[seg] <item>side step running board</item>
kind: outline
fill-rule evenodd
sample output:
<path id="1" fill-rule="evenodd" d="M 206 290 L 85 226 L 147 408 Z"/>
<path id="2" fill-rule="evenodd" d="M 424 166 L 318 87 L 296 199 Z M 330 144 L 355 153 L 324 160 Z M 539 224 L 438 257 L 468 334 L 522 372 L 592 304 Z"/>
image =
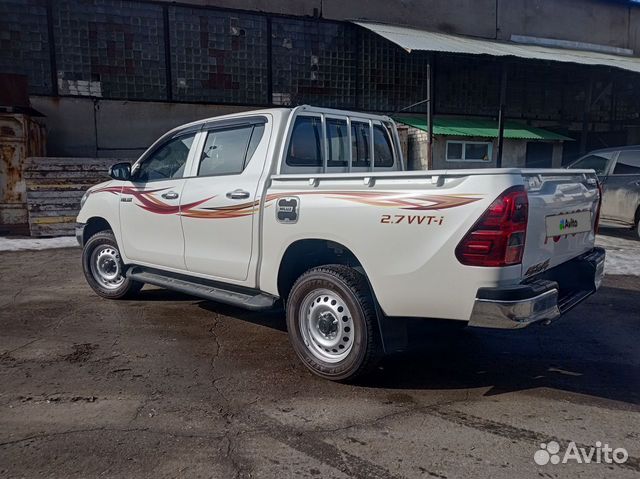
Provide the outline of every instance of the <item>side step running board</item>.
<path id="1" fill-rule="evenodd" d="M 239 291 L 226 289 L 226 285 L 198 278 L 172 274 L 136 266 L 127 270 L 127 276 L 134 280 L 180 292 L 202 298 L 251 310 L 265 310 L 273 307 L 277 299 L 270 295 L 251 290 Z"/>

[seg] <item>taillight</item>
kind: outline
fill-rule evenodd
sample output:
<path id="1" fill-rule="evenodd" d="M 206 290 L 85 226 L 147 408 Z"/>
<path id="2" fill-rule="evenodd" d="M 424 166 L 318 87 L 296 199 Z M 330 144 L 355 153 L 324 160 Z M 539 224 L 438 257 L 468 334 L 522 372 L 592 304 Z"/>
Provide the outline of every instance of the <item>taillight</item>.
<path id="1" fill-rule="evenodd" d="M 519 264 L 521 263 L 524 249 L 528 217 L 528 197 L 524 186 L 515 186 L 504 191 L 487 209 L 458 245 L 455 252 L 457 258 L 462 264 L 472 266 L 498 267 Z"/>
<path id="2" fill-rule="evenodd" d="M 595 217 L 594 230 L 596 234 L 599 232 L 599 226 L 600 214 L 602 203 L 603 192 L 602 187 L 600 182 L 598 180 L 597 185 L 597 186 L 599 193 L 599 198 Z"/>

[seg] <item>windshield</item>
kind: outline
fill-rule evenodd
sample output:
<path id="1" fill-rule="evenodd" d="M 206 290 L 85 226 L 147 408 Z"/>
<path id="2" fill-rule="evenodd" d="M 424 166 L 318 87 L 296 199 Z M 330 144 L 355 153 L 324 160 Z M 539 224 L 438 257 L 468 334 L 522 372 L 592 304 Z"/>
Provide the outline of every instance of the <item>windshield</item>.
<path id="1" fill-rule="evenodd" d="M 593 153 L 579 159 L 567 167 L 570 169 L 594 169 L 598 175 L 602 175 L 606 174 L 610 162 L 615 152 L 606 152 L 604 153 Z"/>

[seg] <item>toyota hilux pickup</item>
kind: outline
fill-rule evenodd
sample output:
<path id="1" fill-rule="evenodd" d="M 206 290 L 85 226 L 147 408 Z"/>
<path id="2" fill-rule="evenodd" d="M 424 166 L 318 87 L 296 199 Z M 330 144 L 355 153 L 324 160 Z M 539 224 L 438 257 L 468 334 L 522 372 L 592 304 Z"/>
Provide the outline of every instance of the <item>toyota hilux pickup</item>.
<path id="1" fill-rule="evenodd" d="M 302 106 L 245 112 L 198 121 L 172 130 L 155 142 L 134 164 L 120 163 L 109 169 L 111 180 L 90 188 L 83 197 L 75 235 L 83 247 L 82 262 L 86 280 L 99 296 L 115 299 L 135 296 L 145 283 L 256 311 L 283 305 L 291 344 L 302 362 L 315 374 L 331 380 L 350 380 L 370 369 L 382 354 L 402 349 L 405 318 L 444 319 L 463 325 L 512 329 L 554 320 L 596 291 L 602 281 L 605 252 L 594 246 L 600 206 L 600 189 L 593 169 L 481 169 L 405 172 L 398 133 L 391 117 L 354 112 Z"/>

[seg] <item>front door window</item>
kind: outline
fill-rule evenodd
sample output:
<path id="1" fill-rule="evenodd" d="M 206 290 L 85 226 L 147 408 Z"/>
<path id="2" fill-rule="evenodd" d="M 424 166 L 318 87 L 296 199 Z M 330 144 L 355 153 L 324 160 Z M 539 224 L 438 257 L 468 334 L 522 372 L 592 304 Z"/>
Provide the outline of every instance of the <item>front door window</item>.
<path id="1" fill-rule="evenodd" d="M 179 178 L 183 176 L 186 163 L 193 141 L 195 137 L 195 133 L 191 133 L 180 137 L 173 138 L 156 150 L 140 164 L 139 168 L 135 171 L 133 180 L 137 182 L 146 182 Z"/>

